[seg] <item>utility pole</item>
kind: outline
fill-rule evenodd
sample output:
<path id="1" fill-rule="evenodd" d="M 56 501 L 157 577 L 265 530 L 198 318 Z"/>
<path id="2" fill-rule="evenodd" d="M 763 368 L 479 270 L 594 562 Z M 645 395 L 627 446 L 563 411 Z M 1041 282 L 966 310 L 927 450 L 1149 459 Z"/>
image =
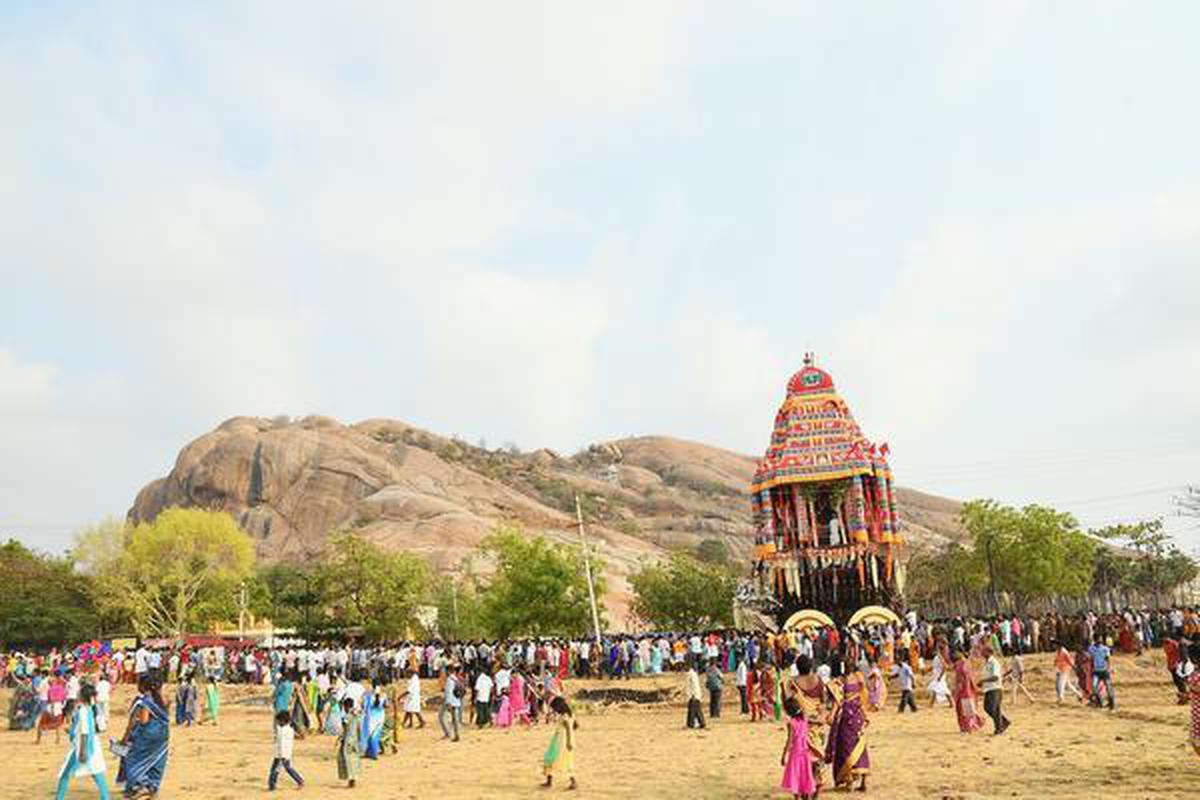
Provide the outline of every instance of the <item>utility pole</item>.
<path id="1" fill-rule="evenodd" d="M 581 543 L 592 618 L 596 643 L 599 645 L 601 640 L 601 634 L 592 573 L 591 568 L 589 551 L 584 526 L 579 496 L 576 492 L 575 497 L 575 508 L 577 517 L 578 529 Z"/>

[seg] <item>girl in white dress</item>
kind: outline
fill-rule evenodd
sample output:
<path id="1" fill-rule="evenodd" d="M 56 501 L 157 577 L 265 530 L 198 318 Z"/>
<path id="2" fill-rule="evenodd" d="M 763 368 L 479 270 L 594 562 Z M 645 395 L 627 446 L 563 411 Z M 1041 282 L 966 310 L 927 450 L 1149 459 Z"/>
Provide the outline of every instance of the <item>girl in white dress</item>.
<path id="1" fill-rule="evenodd" d="M 69 734 L 71 746 L 60 772 L 55 800 L 61 800 L 65 797 L 71 778 L 91 776 L 98 788 L 102 800 L 108 800 L 109 792 L 105 777 L 106 767 L 96 728 L 93 702 L 95 698 L 95 690 L 89 683 L 80 687 L 79 700 L 71 719 Z"/>

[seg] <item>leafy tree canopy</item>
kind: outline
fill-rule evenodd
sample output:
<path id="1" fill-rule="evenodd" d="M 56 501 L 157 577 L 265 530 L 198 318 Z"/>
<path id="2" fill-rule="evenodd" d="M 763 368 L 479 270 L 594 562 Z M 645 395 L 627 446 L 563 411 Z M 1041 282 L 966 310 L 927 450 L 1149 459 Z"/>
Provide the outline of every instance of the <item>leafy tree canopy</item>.
<path id="1" fill-rule="evenodd" d="M 91 600 L 88 578 L 76 573 L 70 558 L 59 558 L 34 552 L 14 539 L 0 546 L 0 649 L 7 647 L 35 647 L 42 648 L 89 640 L 98 634 L 98 618 Z"/>
<path id="2" fill-rule="evenodd" d="M 644 622 L 654 628 L 662 630 L 701 630 L 732 625 L 733 599 L 737 582 L 734 574 L 723 565 L 704 562 L 686 553 L 675 553 L 665 562 L 645 565 L 629 579 L 634 591 L 633 612 Z"/>
<path id="3" fill-rule="evenodd" d="M 218 619 L 228 619 L 236 613 L 236 594 L 239 583 L 250 575 L 254 564 L 254 548 L 250 538 L 227 513 L 195 509 L 170 508 L 151 521 L 119 534 L 122 544 L 118 557 L 110 551 L 94 552 L 111 545 L 118 534 L 112 530 L 101 532 L 94 528 L 80 534 L 75 550 L 94 574 L 97 601 L 109 613 L 126 613 L 135 631 L 142 636 L 180 636 Z"/>
<path id="4" fill-rule="evenodd" d="M 420 557 L 409 553 L 388 551 L 354 533 L 343 533 L 334 537 L 325 560 L 324 575 L 332 625 L 339 628 L 360 628 L 366 636 L 376 639 L 404 639 L 414 633 L 418 624 L 417 612 L 427 595 L 431 582 L 431 574 L 428 564 Z"/>
<path id="5" fill-rule="evenodd" d="M 526 537 L 516 526 L 502 526 L 481 543 L 481 551 L 495 563 L 495 572 L 482 588 L 480 613 L 483 627 L 495 637 L 554 635 L 580 636 L 590 631 L 592 624 L 583 556 L 580 547 L 562 544 L 552 544 L 542 537 Z M 602 565 L 593 557 L 592 564 L 597 603 L 603 595 Z"/>

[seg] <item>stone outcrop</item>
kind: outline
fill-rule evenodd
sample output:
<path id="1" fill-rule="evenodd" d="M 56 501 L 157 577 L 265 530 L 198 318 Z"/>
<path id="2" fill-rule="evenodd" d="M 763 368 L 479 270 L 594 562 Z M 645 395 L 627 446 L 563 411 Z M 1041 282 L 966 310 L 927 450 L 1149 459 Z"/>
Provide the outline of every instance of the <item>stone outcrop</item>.
<path id="1" fill-rule="evenodd" d="M 576 542 L 574 495 L 581 494 L 592 538 L 607 567 L 609 620 L 621 626 L 628 603 L 627 577 L 643 559 L 659 557 L 675 547 L 694 547 L 706 538 L 722 539 L 739 559 L 748 553 L 752 536 L 747 489 L 754 467 L 754 458 L 697 443 L 662 437 L 640 437 L 592 445 L 569 459 L 545 449 L 527 454 L 486 450 L 429 433 L 396 420 L 372 419 L 348 426 L 326 417 L 312 416 L 299 420 L 235 417 L 185 446 L 168 476 L 151 482 L 139 492 L 128 517 L 135 522 L 152 519 L 167 506 L 196 506 L 227 511 L 256 539 L 260 560 L 301 560 L 317 556 L 331 532 L 352 529 L 385 546 L 421 553 L 439 570 L 453 570 L 498 523 L 513 522 L 529 532 Z M 898 498 L 905 536 L 917 547 L 962 537 L 956 502 L 902 489 Z"/>

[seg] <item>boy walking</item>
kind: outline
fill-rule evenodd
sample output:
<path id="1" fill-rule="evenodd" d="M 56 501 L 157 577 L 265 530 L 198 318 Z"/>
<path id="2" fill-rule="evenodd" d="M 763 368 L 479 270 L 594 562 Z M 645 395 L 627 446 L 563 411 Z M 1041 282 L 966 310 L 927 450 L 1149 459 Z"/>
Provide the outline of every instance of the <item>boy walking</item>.
<path id="1" fill-rule="evenodd" d="M 294 730 L 291 725 L 291 717 L 289 712 L 285 710 L 280 710 L 275 715 L 274 746 L 274 757 L 270 770 L 268 784 L 269 790 L 275 791 L 281 766 L 295 782 L 298 788 L 303 787 L 304 783 L 302 776 L 293 768 L 292 762 L 294 739 Z"/>
<path id="2" fill-rule="evenodd" d="M 915 675 L 907 659 L 902 659 L 898 668 L 898 675 L 901 691 L 898 713 L 903 713 L 907 707 L 914 713 L 918 710 L 914 700 L 913 692 L 915 684 Z"/>

